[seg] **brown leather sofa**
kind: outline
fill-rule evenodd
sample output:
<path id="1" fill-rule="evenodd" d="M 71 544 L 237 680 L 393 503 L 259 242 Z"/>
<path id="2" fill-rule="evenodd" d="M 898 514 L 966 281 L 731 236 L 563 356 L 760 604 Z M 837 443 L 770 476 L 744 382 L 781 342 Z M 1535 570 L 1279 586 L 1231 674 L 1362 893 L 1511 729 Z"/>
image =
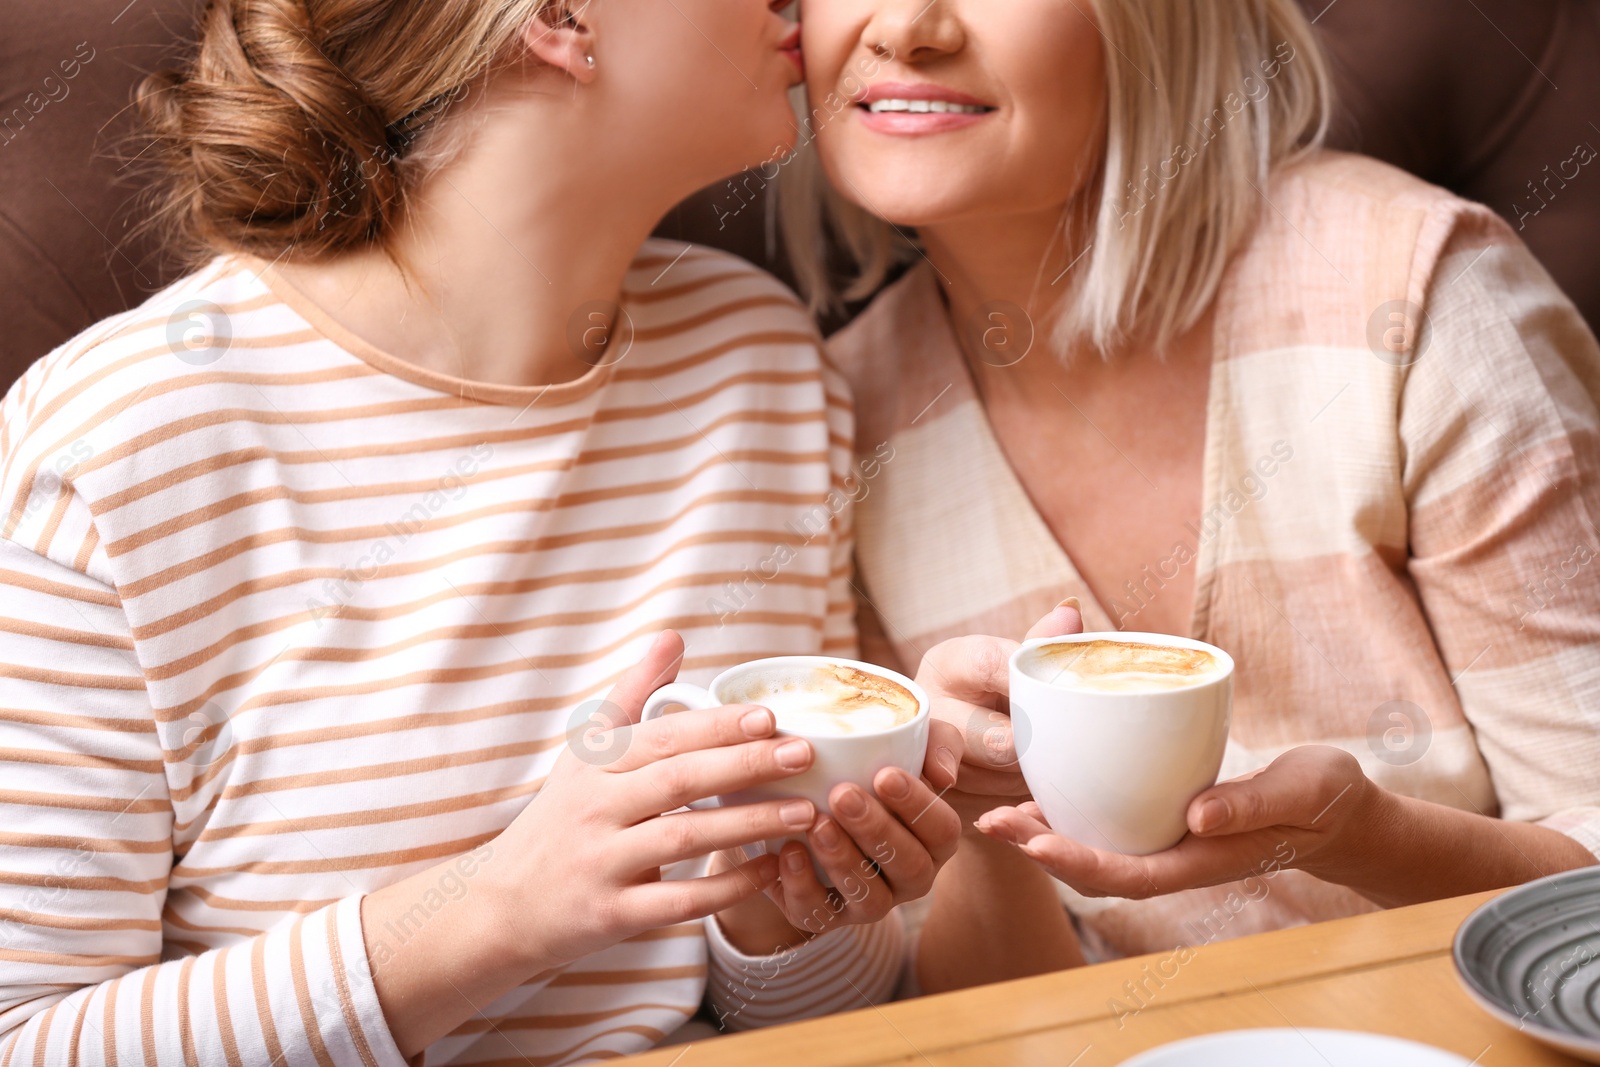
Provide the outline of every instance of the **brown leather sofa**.
<path id="1" fill-rule="evenodd" d="M 26 0 L 0 0 L 0 145 L 0 375 L 0 388 L 7 387 L 31 362 L 96 321 L 139 303 L 165 281 L 152 247 L 132 234 L 140 188 L 117 158 L 134 128 L 129 106 L 132 89 L 144 73 L 162 65 L 190 31 L 202 0 L 75 0 L 65 5 Z"/>
<path id="2" fill-rule="evenodd" d="M 1343 104 L 1335 143 L 1373 154 L 1491 206 L 1511 221 L 1596 327 L 1600 329 L 1600 160 L 1579 166 L 1580 147 L 1600 144 L 1600 0 L 1304 0 L 1333 54 Z M 116 153 L 132 126 L 127 108 L 133 86 L 186 36 L 202 0 L 73 0 L 70 13 L 36 0 L 0 0 L 0 204 L 0 389 L 37 358 L 99 319 L 133 305 L 171 279 L 156 250 L 132 230 L 138 211 L 137 168 L 124 168 Z M 762 201 L 730 215 L 726 187 L 716 187 L 680 207 L 663 224 L 661 233 L 721 246 L 786 275 Z"/>

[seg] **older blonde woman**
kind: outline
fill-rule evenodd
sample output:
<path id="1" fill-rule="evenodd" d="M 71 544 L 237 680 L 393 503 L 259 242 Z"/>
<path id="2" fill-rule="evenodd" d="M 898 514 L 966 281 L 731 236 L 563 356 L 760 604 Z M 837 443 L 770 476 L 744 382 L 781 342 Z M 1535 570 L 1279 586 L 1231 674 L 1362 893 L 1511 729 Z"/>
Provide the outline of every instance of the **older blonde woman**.
<path id="1" fill-rule="evenodd" d="M 919 962 L 924 987 L 940 988 L 1064 965 L 1090 954 L 1139 952 L 1507 884 L 1595 862 L 1600 840 L 1600 476 L 1600 350 L 1572 307 L 1503 224 L 1486 211 L 1369 160 L 1318 151 L 1328 106 L 1326 73 L 1305 18 L 1291 1 L 1047 0 L 806 0 L 805 39 L 812 101 L 838 94 L 854 103 L 820 125 L 817 144 L 834 192 L 827 217 L 874 286 L 898 254 L 913 264 L 831 347 L 857 389 L 859 449 L 894 448 L 859 517 L 859 577 L 891 658 L 917 665 L 953 727 L 943 742 L 962 758 L 952 797 L 979 824 L 937 885 Z M 1170 852 L 1138 860 L 1095 852 L 1049 833 L 1014 769 L 1003 709 L 1005 652 L 1063 598 L 1041 630 L 1123 628 L 1197 636 L 1230 649 L 1240 665 L 1226 779 L 1190 807 L 1190 836 Z M 815 202 L 789 197 L 802 252 L 816 244 Z M 1067 884 L 1077 928 L 1061 917 L 1042 871 Z M 870 83 L 848 77 L 867 55 L 884 63 Z"/>

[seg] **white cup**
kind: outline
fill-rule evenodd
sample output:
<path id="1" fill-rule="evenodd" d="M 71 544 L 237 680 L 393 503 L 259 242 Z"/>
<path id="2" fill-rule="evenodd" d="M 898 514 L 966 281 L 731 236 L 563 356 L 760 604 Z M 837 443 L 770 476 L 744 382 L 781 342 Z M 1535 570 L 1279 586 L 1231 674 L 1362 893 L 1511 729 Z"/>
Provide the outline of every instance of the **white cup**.
<path id="1" fill-rule="evenodd" d="M 785 729 L 779 717 L 777 736 L 805 738 L 814 749 L 813 765 L 800 774 L 724 796 L 693 802 L 690 807 L 701 808 L 799 798 L 811 801 L 820 813 L 829 813 L 828 794 L 841 783 L 855 783 L 872 795 L 872 782 L 877 773 L 887 767 L 899 767 L 915 779 L 921 777 L 929 734 L 930 702 L 925 692 L 912 680 L 876 665 L 830 657 L 793 656 L 756 660 L 725 670 L 706 688 L 686 683 L 673 683 L 660 688 L 646 701 L 641 721 L 651 721 L 675 706 L 698 709 L 748 702 L 732 696 L 749 690 L 740 685 L 756 674 L 791 675 L 795 670 L 842 666 L 893 681 L 914 695 L 919 707 L 913 718 L 883 730 L 845 735 L 823 735 Z M 789 839 L 806 843 L 803 834 L 766 841 L 762 846 L 745 849 L 753 857 L 766 852 L 777 853 Z M 825 885 L 829 882 L 819 864 L 817 870 Z"/>
<path id="2" fill-rule="evenodd" d="M 1216 783 L 1230 729 L 1233 660 L 1226 652 L 1202 642 L 1164 635 L 1114 632 L 1039 639 L 1026 642 L 1010 658 L 1010 710 L 1020 768 L 1035 801 L 1053 831 L 1091 847 L 1131 855 L 1149 855 L 1175 846 L 1187 832 L 1186 809 L 1195 796 Z M 1129 642 L 1204 651 L 1216 658 L 1221 670 L 1194 685 L 1156 691 L 1095 691 L 1054 681 L 1035 664 L 1032 673 L 1024 666 L 1037 648 L 1100 640 Z"/>

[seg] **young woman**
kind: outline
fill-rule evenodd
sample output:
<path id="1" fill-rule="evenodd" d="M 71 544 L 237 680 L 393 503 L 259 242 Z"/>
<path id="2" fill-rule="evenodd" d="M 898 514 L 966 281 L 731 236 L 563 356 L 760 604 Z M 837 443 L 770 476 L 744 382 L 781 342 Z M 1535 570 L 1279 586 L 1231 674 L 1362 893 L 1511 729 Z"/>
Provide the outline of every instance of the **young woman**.
<path id="1" fill-rule="evenodd" d="M 672 814 L 688 801 L 790 776 L 810 765 L 810 746 L 777 738 L 769 711 L 726 707 L 633 726 L 647 693 L 682 669 L 700 679 L 754 656 L 854 649 L 849 577 L 850 421 L 842 383 L 824 367 L 805 312 L 765 275 L 708 251 L 645 240 L 674 201 L 793 143 L 786 91 L 800 79 L 795 29 L 764 0 L 682 0 L 666 6 L 548 0 L 216 0 L 206 10 L 193 63 L 147 83 L 140 99 L 172 175 L 170 220 L 210 261 L 172 289 L 51 354 L 21 379 L 0 410 L 0 806 L 0 1063 L 372 1064 L 589 1061 L 642 1050 L 679 1027 L 706 994 L 728 1025 L 746 1026 L 855 1006 L 892 993 L 902 954 L 890 907 L 926 891 L 960 834 L 954 812 L 898 770 L 833 793 L 831 818 L 800 802 Z M 803 849 L 706 867 L 716 850 L 800 832 L 838 887 L 824 891 Z"/>
<path id="2" fill-rule="evenodd" d="M 1327 111 L 1326 77 L 1309 25 L 1291 1 L 1047 0 L 807 0 L 804 23 L 810 97 L 852 101 L 817 131 L 839 232 L 875 286 L 899 244 L 912 268 L 830 346 L 857 388 L 859 448 L 890 442 L 896 457 L 858 513 L 860 575 L 892 656 L 915 665 L 965 735 L 956 804 L 979 824 L 937 886 L 919 965 L 927 989 L 1067 965 L 1089 954 L 1140 952 L 1509 884 L 1595 862 L 1600 835 L 1600 417 L 1600 350 L 1571 305 L 1493 214 L 1368 160 L 1317 150 Z M 1169 853 L 1137 860 L 1096 853 L 1049 833 L 1016 773 L 1003 708 L 1006 655 L 1035 619 L 1071 597 L 1040 629 L 1121 628 L 1198 636 L 1230 650 L 1240 664 L 1226 778 L 1254 774 L 1200 796 L 1190 810 L 1191 836 Z M 1041 868 L 1070 886 L 1076 928 L 1062 917 Z M 870 56 L 881 69 L 865 83 L 853 73 Z M 815 218 L 796 246 L 815 247 Z"/>

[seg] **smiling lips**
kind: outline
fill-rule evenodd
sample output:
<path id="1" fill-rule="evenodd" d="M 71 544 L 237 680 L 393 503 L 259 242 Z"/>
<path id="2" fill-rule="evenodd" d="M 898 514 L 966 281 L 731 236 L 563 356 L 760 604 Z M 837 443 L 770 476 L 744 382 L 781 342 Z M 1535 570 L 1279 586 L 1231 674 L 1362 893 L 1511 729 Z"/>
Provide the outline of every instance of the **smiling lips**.
<path id="1" fill-rule="evenodd" d="M 970 127 L 994 112 L 995 108 L 969 95 L 935 84 L 878 83 L 872 86 L 857 99 L 857 111 L 864 126 L 877 132 L 893 135 L 921 135 L 949 132 Z"/>

